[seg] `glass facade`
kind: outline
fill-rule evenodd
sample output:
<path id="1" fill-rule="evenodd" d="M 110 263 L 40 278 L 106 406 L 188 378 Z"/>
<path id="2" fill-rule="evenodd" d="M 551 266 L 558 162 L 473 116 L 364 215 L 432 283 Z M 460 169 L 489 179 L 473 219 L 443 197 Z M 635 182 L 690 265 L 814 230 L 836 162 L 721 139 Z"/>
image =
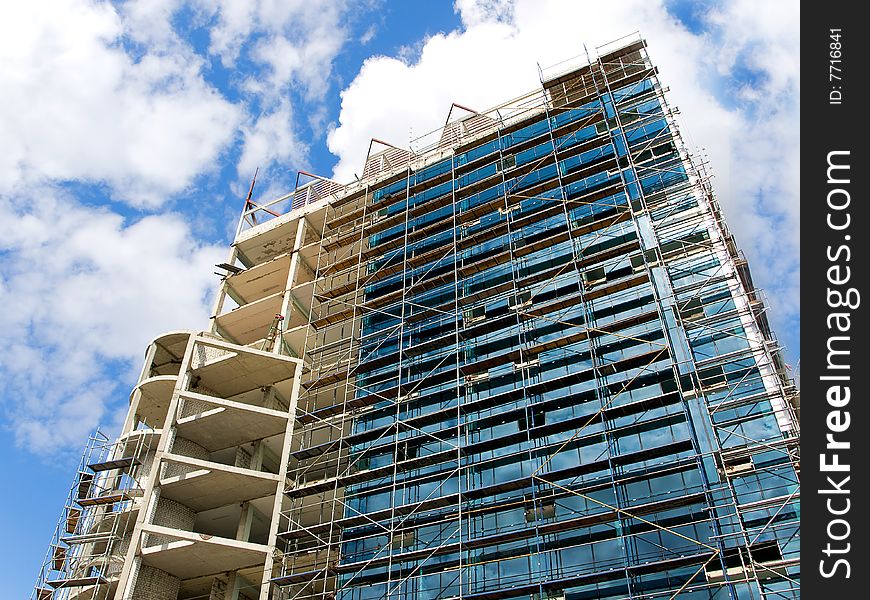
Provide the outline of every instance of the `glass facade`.
<path id="1" fill-rule="evenodd" d="M 748 599 L 799 597 L 799 535 L 798 426 L 791 400 L 794 392 L 744 261 L 735 246 L 705 176 L 687 156 L 643 42 L 636 42 L 544 83 L 534 104 L 509 118 L 486 116 L 486 126 L 426 153 L 404 154 L 326 207 L 325 225 L 310 245 L 315 276 L 302 356 L 308 366 L 299 397 L 278 546 L 283 552 L 281 573 L 274 579 L 284 598 L 403 599 L 637 598 Z"/>

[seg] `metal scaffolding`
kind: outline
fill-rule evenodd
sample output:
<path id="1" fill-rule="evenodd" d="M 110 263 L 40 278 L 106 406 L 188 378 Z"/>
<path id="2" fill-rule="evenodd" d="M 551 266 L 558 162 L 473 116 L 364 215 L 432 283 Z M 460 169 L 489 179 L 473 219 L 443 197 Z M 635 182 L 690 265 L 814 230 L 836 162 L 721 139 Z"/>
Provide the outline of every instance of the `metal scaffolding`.
<path id="1" fill-rule="evenodd" d="M 765 304 L 722 216 L 704 167 L 687 153 L 644 41 L 637 36 L 597 49 L 597 59 L 556 73 L 541 71 L 541 88 L 482 113 L 454 104 L 443 128 L 403 148 L 373 139 L 361 179 L 348 185 L 301 173 L 293 192 L 268 203 L 247 199 L 217 295 L 209 334 L 186 335 L 168 368 L 174 385 L 157 412 L 161 451 L 177 453 L 160 459 L 222 473 L 216 453 L 270 435 L 277 460 L 268 474 L 244 471 L 245 481 L 274 486 L 261 493 L 273 514 L 267 533 L 254 545 L 241 533 L 221 546 L 262 558 L 231 562 L 232 569 L 201 567 L 194 577 L 170 563 L 173 544 L 146 542 L 150 534 L 190 542 L 219 502 L 198 506 L 167 473 L 150 475 L 141 492 L 147 499 L 174 498 L 196 514 L 195 522 L 171 530 L 142 515 L 133 536 L 147 536 L 124 552 L 122 580 L 142 563 L 178 578 L 178 597 L 234 598 L 224 591 L 230 570 L 253 583 L 245 589 L 251 598 L 368 600 L 372 599 L 791 598 L 799 598 L 799 436 L 797 396 L 767 319 Z M 280 406 L 262 404 L 274 383 L 264 375 L 243 388 L 224 389 L 233 377 L 247 377 L 245 356 L 284 378 Z M 227 439 L 209 446 L 207 422 L 216 407 L 245 415 L 247 426 L 219 430 Z M 194 462 L 175 446 L 188 437 L 206 454 Z M 139 387 L 160 375 L 153 350 Z"/>
<path id="2" fill-rule="evenodd" d="M 282 220 L 306 231 L 303 242 L 285 250 L 301 254 L 314 278 L 288 290 L 307 313 L 307 322 L 286 333 L 306 367 L 296 418 L 282 526 L 283 571 L 274 581 L 288 598 L 556 597 L 565 590 L 621 582 L 614 597 L 649 598 L 725 591 L 733 597 L 797 597 L 798 426 L 793 404 L 795 393 L 745 262 L 723 220 L 705 171 L 686 151 L 643 40 L 623 41 L 586 66 L 543 79 L 542 89 L 481 114 L 469 109 L 412 150 L 372 143 L 362 181 L 316 198 Z M 622 558 L 593 568 L 567 563 L 557 549 L 564 532 L 593 529 L 600 524 L 619 542 Z M 667 444 L 623 452 L 636 432 L 680 425 L 685 434 Z M 678 478 L 685 484 L 644 503 L 626 493 L 652 478 Z M 499 577 L 492 590 L 488 570 L 519 559 L 536 561 L 515 577 Z M 514 509 L 526 515 L 510 532 L 488 525 Z M 546 361 L 567 364 L 564 377 L 547 380 L 541 375 Z M 568 405 L 596 408 L 568 419 L 549 420 Z M 519 427 L 485 440 L 479 432 L 511 424 Z M 501 473 L 484 482 L 476 473 L 489 462 Z M 519 455 L 527 456 L 522 477 L 507 474 Z M 664 573 L 670 582 L 651 593 L 647 582 Z M 502 269 L 477 290 L 474 278 Z M 751 478 L 759 500 L 743 501 Z M 551 393 L 575 387 L 581 391 L 565 398 Z M 592 532 L 578 548 L 596 549 Z M 243 241 L 256 248 L 256 232 Z M 242 216 L 250 225 L 257 209 Z M 570 248 L 555 256 L 548 248 Z"/>
<path id="3" fill-rule="evenodd" d="M 139 510 L 143 484 L 153 458 L 150 446 L 154 436 L 154 430 L 143 426 L 115 442 L 99 430 L 90 436 L 72 484 L 61 516 L 56 526 L 31 599 L 100 600 L 112 597 L 123 561 L 123 550 L 129 545 L 136 516 Z"/>

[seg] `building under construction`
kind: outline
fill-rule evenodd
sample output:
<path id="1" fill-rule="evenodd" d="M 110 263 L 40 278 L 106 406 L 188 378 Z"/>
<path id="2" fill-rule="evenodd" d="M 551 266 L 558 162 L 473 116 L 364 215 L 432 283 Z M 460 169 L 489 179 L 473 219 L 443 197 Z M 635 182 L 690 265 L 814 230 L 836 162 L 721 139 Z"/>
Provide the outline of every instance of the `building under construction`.
<path id="1" fill-rule="evenodd" d="M 597 50 L 597 58 L 559 73 L 541 73 L 541 87 L 484 113 L 454 105 L 442 130 L 405 148 L 372 140 L 362 176 L 347 186 L 301 173 L 293 193 L 270 202 L 247 200 L 221 279 L 211 324 L 204 332 L 171 332 L 152 342 L 120 437 L 94 436 L 78 470 L 32 598 L 76 600 L 397 599 L 750 599 L 799 597 L 799 401 L 746 264 L 726 225 L 702 167 L 687 154 L 644 41 L 633 37 Z"/>

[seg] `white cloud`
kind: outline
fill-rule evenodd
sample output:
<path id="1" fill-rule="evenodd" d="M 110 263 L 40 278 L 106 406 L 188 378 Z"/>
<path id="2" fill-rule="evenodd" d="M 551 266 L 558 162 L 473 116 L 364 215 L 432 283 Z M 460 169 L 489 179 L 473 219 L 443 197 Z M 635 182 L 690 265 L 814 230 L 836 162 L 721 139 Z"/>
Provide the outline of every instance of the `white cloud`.
<path id="1" fill-rule="evenodd" d="M 693 34 L 668 12 L 664 0 L 626 0 L 608 3 L 559 0 L 456 0 L 454 7 L 462 19 L 463 29 L 425 39 L 417 60 L 378 56 L 367 59 L 357 76 L 343 92 L 339 122 L 327 138 L 330 150 L 340 158 L 333 172 L 338 181 L 348 181 L 361 172 L 370 138 L 375 137 L 406 147 L 410 139 L 442 126 L 451 101 L 482 110 L 540 86 L 537 62 L 545 67 L 575 56 L 563 68 L 585 62 L 584 43 L 594 56 L 595 48 L 638 30 L 648 40 L 650 57 L 659 67 L 663 84 L 670 87 L 669 101 L 682 111 L 678 118 L 690 148 L 708 155 L 715 175 L 714 186 L 740 245 L 747 251 L 759 284 L 777 291 L 773 312 L 775 324 L 798 315 L 798 119 L 798 3 L 787 0 L 760 3 L 743 0 L 723 1 L 705 17 L 706 33 Z M 731 88 L 736 68 L 755 70 L 759 76 L 739 88 Z"/>
<path id="2" fill-rule="evenodd" d="M 310 100 L 322 97 L 327 88 L 332 69 L 332 62 L 347 39 L 347 31 L 341 24 L 342 14 L 334 4 L 327 4 L 323 13 L 311 14 L 307 11 L 292 16 L 302 21 L 294 24 L 293 31 L 284 34 L 276 33 L 265 38 L 256 44 L 252 55 L 268 68 L 267 83 L 275 93 L 280 94 L 287 85 L 294 84 L 302 87 Z"/>
<path id="3" fill-rule="evenodd" d="M 467 29 L 488 22 L 497 22 L 501 21 L 508 22 L 512 19 L 513 5 L 513 0 L 455 0 L 454 5 L 454 9 L 460 16 L 463 26 Z"/>
<path id="4" fill-rule="evenodd" d="M 224 258 L 224 249 L 197 241 L 182 215 L 163 213 L 127 220 L 106 208 L 95 208 L 76 201 L 62 185 L 75 181 L 98 202 L 105 193 L 147 213 L 188 188 L 199 175 L 220 173 L 233 144 L 241 146 L 237 167 L 246 182 L 255 166 L 287 171 L 306 162 L 308 146 L 299 137 L 298 102 L 315 105 L 327 88 L 334 58 L 348 39 L 346 0 L 184 3 L 179 0 L 127 0 L 116 5 L 100 0 L 60 0 L 50 3 L 5 3 L 0 12 L 0 87 L 4 93 L 0 112 L 0 250 L 0 344 L 9 350 L 0 357 L 0 399 L 8 426 L 20 444 L 41 453 L 77 443 L 99 421 L 110 424 L 118 419 L 148 340 L 166 329 L 205 327 L 208 310 L 204 298 L 216 282 L 212 265 Z M 254 68 L 230 77 L 229 88 L 219 91 L 205 80 L 212 74 L 210 61 L 218 56 L 228 66 L 241 59 Z M 210 50 L 196 49 L 185 33 L 204 28 L 210 34 Z M 309 127 L 321 127 L 324 112 L 317 106 L 307 113 Z M 234 104 L 221 94 L 239 92 L 241 100 Z"/>
<path id="5" fill-rule="evenodd" d="M 0 113 L 0 139 L 4 139 L 4 150 L 0 155 L 0 191 L 9 192 L 20 187 L 53 180 L 72 180 L 109 183 L 116 197 L 138 206 L 154 207 L 187 187 L 198 174 L 210 169 L 237 129 L 241 112 L 202 79 L 202 60 L 190 51 L 160 52 L 144 46 L 138 59 L 123 49 L 126 24 L 110 4 L 70 0 L 49 3 L 29 2 L 4 4 L 0 23 L 0 88 L 4 91 Z M 154 32 L 140 39 L 157 37 Z"/>
<path id="6" fill-rule="evenodd" d="M 374 38 L 377 33 L 377 27 L 371 24 L 359 38 L 358 41 L 363 46 L 369 43 Z"/>
<path id="7" fill-rule="evenodd" d="M 347 0 L 293 1 L 256 0 L 252 2 L 232 0 L 220 0 L 216 2 L 198 2 L 198 8 L 204 18 L 215 23 L 209 28 L 210 52 L 219 57 L 224 66 L 232 68 L 241 59 L 247 59 L 260 68 L 258 73 L 248 75 L 242 83 L 242 89 L 256 100 L 259 109 L 258 114 L 250 115 L 244 126 L 243 152 L 236 169 L 244 180 L 255 167 L 287 171 L 288 164 L 298 169 L 307 167 L 307 146 L 299 140 L 298 123 L 292 117 L 299 112 L 288 100 L 296 92 L 305 103 L 316 103 L 322 99 L 328 88 L 335 57 L 351 37 L 347 25 L 350 4 Z"/>
<path id="8" fill-rule="evenodd" d="M 225 65 L 232 66 L 245 51 L 253 61 L 266 67 L 265 80 L 261 82 L 260 93 L 278 99 L 286 90 L 286 86 L 293 84 L 303 87 L 311 97 L 317 97 L 325 91 L 333 60 L 348 38 L 348 32 L 344 24 L 347 8 L 346 0 L 336 0 L 275 2 L 271 0 L 248 2 L 232 0 L 201 3 L 201 10 L 215 19 L 216 23 L 210 30 L 210 51 L 219 56 Z"/>
<path id="9" fill-rule="evenodd" d="M 331 70 L 332 60 L 347 38 L 348 33 L 344 23 L 348 7 L 347 0 L 321 0 L 317 1 L 295 0 L 286 1 L 266 0 L 219 0 L 199 3 L 200 11 L 217 21 L 210 31 L 210 52 L 219 56 L 225 65 L 232 67 L 249 46 L 253 45 L 253 58 L 270 68 L 269 79 L 279 93 L 281 87 L 292 82 L 305 86 L 310 91 L 320 93 L 325 89 L 324 83 Z"/>
<path id="10" fill-rule="evenodd" d="M 207 300 L 218 279 L 212 274 L 213 265 L 226 257 L 224 248 L 196 242 L 180 214 L 148 216 L 130 224 L 114 212 L 84 207 L 56 189 L 44 187 L 25 198 L 0 197 L 0 256 L 3 260 L 0 281 L 0 346 L 6 348 L 0 358 L 0 379 L 4 381 L 2 397 L 4 413 L 18 443 L 40 454 L 79 442 L 100 422 L 113 425 L 126 406 L 126 399 L 150 339 L 166 330 L 205 327 L 209 310 Z"/>
<path id="11" fill-rule="evenodd" d="M 520 0 L 512 4 L 506 2 L 461 0 L 456 4 L 465 28 L 446 34 L 437 34 L 426 41 L 415 63 L 379 56 L 368 59 L 354 81 L 342 93 L 342 107 L 338 126 L 329 138 L 329 149 L 340 158 L 334 174 L 340 180 L 349 180 L 362 166 L 370 137 L 378 137 L 400 145 L 407 145 L 409 128 L 416 136 L 440 127 L 452 101 L 480 110 L 539 87 L 538 64 L 545 67 L 575 56 L 579 62 L 586 43 L 590 50 L 639 29 L 651 42 L 650 52 L 654 61 L 661 66 L 665 82 L 674 88 L 671 98 L 690 113 L 704 113 L 703 123 L 711 138 L 720 142 L 732 126 L 733 116 L 713 99 L 711 92 L 700 85 L 703 66 L 698 59 L 707 53 L 706 40 L 690 34 L 667 13 L 662 2 L 631 0 L 600 7 L 590 3 Z M 686 103 L 698 108 L 690 112 Z"/>
<path id="12" fill-rule="evenodd" d="M 306 144 L 298 139 L 294 133 L 294 116 L 291 104 L 285 99 L 273 111 L 258 118 L 249 126 L 244 127 L 244 146 L 242 155 L 238 162 L 238 173 L 252 175 L 257 167 L 274 164 L 300 164 L 304 162 L 307 152 Z"/>
<path id="13" fill-rule="evenodd" d="M 0 11 L 0 86 L 4 97 L 0 110 L 0 137 L 5 143 L 0 158 L 0 332 L 0 378 L 4 423 L 20 444 L 39 454 L 76 444 L 99 422 L 113 426 L 121 413 L 148 339 L 166 329 L 206 325 L 205 296 L 214 283 L 211 266 L 225 254 L 222 249 L 196 241 L 180 215 L 162 213 L 127 222 L 116 212 L 79 203 L 58 185 L 74 181 L 98 199 L 106 192 L 139 208 L 154 209 L 191 184 L 196 176 L 217 168 L 220 154 L 238 131 L 243 112 L 203 80 L 203 59 L 176 35 L 169 21 L 177 5 L 171 1 L 123 4 L 120 14 L 110 3 L 79 0 L 58 0 L 52 3 L 5 3 Z"/>
<path id="14" fill-rule="evenodd" d="M 800 312 L 799 275 L 800 214 L 799 209 L 800 105 L 799 101 L 800 71 L 799 47 L 800 17 L 797 3 L 785 0 L 760 3 L 743 0 L 735 0 L 718 7 L 710 16 L 710 21 L 719 37 L 716 68 L 727 79 L 736 68 L 753 71 L 753 84 L 737 87 L 736 96 L 740 104 L 739 120 L 732 132 L 730 151 L 732 163 L 724 193 L 719 194 L 739 244 L 746 250 L 756 281 L 767 290 L 773 319 L 782 340 L 786 325 L 792 327 Z M 797 346 L 797 335 L 790 335 L 791 342 Z"/>
<path id="15" fill-rule="evenodd" d="M 246 185 L 255 166 L 272 170 L 271 184 L 281 180 L 277 173 L 306 163 L 308 147 L 299 131 L 301 114 L 318 130 L 324 113 L 317 105 L 327 91 L 335 59 L 350 37 L 352 9 L 371 4 L 342 0 L 278 2 L 274 0 L 201 2 L 191 4 L 195 26 L 209 29 L 209 56 L 198 56 L 174 22 L 184 5 L 178 0 L 130 0 L 118 6 L 83 0 L 58 0 L 53 3 L 6 3 L 0 11 L 0 86 L 4 98 L 0 110 L 0 282 L 0 342 L 10 349 L 0 359 L 3 409 L 20 442 L 41 451 L 77 443 L 98 420 L 113 421 L 122 407 L 148 338 L 170 328 L 204 326 L 208 307 L 203 299 L 215 283 L 211 266 L 224 258 L 222 249 L 198 242 L 179 214 L 159 214 L 128 222 L 116 213 L 79 204 L 53 186 L 57 182 L 107 183 L 114 197 L 151 210 L 189 186 L 198 175 L 218 168 L 228 146 L 242 143 L 236 169 Z M 797 243 L 798 62 L 797 9 L 791 2 L 754 3 L 747 0 L 725 1 L 707 16 L 708 34 L 694 35 L 668 15 L 663 0 L 627 0 L 611 4 L 521 0 L 455 0 L 463 29 L 422 40 L 410 58 L 371 57 L 343 93 L 339 121 L 328 137 L 329 148 L 340 158 L 334 176 L 345 181 L 361 170 L 371 136 L 399 144 L 442 125 L 451 101 L 482 109 L 539 86 L 537 62 L 546 65 L 583 54 L 583 42 L 592 48 L 639 28 L 675 104 L 681 109 L 689 144 L 706 149 L 717 177 L 714 183 L 739 242 L 747 251 L 759 284 L 775 289 L 773 317 L 798 315 Z M 252 64 L 263 72 L 232 81 L 243 101 L 233 105 L 204 80 L 207 61 L 217 56 L 225 65 Z M 751 84 L 728 90 L 735 68 L 756 72 Z"/>
<path id="16" fill-rule="evenodd" d="M 351 37 L 352 8 L 358 14 L 369 7 L 369 0 L 274 1 L 200 0 L 187 4 L 177 0 L 128 0 L 120 7 L 127 37 L 165 57 L 184 57 L 196 64 L 215 58 L 226 68 L 234 71 L 230 85 L 243 94 L 243 105 L 247 112 L 238 124 L 241 157 L 235 166 L 242 186 L 257 165 L 269 175 L 286 183 L 289 168 L 307 168 L 309 146 L 300 140 L 300 130 L 306 123 L 297 116 L 308 113 L 307 123 L 316 138 L 325 132 L 323 110 L 319 105 L 328 89 L 335 58 Z M 184 9 L 187 22 L 181 28 L 201 28 L 208 32 L 209 45 L 204 58 L 194 54 L 188 43 L 179 36 L 177 19 Z"/>
<path id="17" fill-rule="evenodd" d="M 146 45 L 152 48 L 160 48 L 171 49 L 176 52 L 187 52 L 186 44 L 179 37 L 173 27 L 173 17 L 183 4 L 183 0 L 123 0 L 118 9 L 121 17 L 125 35 L 138 43 Z"/>

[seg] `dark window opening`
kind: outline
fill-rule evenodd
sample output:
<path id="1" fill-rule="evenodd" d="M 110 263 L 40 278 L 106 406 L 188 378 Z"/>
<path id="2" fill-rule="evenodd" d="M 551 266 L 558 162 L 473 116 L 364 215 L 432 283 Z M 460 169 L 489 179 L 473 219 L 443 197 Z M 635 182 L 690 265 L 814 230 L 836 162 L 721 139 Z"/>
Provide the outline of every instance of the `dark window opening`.
<path id="1" fill-rule="evenodd" d="M 396 448 L 396 461 L 400 462 L 416 458 L 418 453 L 418 445 L 413 445 L 408 441 L 402 441 L 404 442 L 399 442 Z"/>
<path id="2" fill-rule="evenodd" d="M 519 431 L 525 431 L 531 428 L 544 426 L 546 422 L 546 413 L 539 407 L 527 407 L 520 416 L 518 420 Z"/>

